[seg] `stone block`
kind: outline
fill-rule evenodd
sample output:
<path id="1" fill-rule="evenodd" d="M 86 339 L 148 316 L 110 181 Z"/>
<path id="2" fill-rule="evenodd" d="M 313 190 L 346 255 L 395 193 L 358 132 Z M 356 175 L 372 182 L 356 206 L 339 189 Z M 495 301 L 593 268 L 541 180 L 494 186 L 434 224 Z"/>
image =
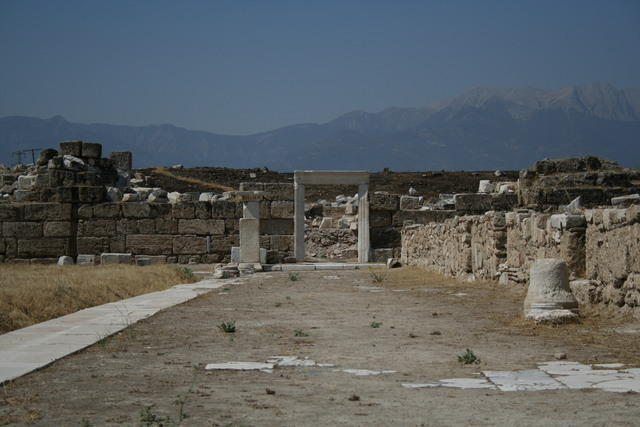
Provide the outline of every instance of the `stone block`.
<path id="1" fill-rule="evenodd" d="M 181 234 L 212 235 L 220 234 L 224 234 L 225 228 L 224 220 L 216 219 L 180 219 L 178 225 L 178 232 Z"/>
<path id="2" fill-rule="evenodd" d="M 586 220 L 584 215 L 570 214 L 557 214 L 551 216 L 549 220 L 550 226 L 555 229 L 560 230 L 570 229 L 580 227 L 586 227 Z"/>
<path id="3" fill-rule="evenodd" d="M 230 262 L 233 263 L 239 263 L 240 261 L 240 247 L 238 246 L 233 246 L 231 249 L 231 255 Z"/>
<path id="4" fill-rule="evenodd" d="M 122 209 L 124 217 L 129 218 L 146 218 L 151 217 L 151 207 L 149 203 L 143 202 L 132 202 L 122 204 Z"/>
<path id="5" fill-rule="evenodd" d="M 271 235 L 270 238 L 270 249 L 274 250 L 283 251 L 293 251 L 293 236 L 289 235 Z"/>
<path id="6" fill-rule="evenodd" d="M 97 176 L 95 172 L 78 172 L 76 175 L 76 183 L 81 186 L 96 186 L 97 184 Z"/>
<path id="7" fill-rule="evenodd" d="M 209 240 L 208 244 L 210 253 L 220 253 L 226 255 L 230 253 L 231 247 L 235 246 L 239 246 L 239 233 L 234 235 L 216 236 L 209 236 L 207 239 Z"/>
<path id="8" fill-rule="evenodd" d="M 23 258 L 34 257 L 58 257 L 67 253 L 68 249 L 68 239 L 60 238 L 49 238 L 45 239 L 39 238 L 41 239 L 18 239 L 17 244 L 17 248 L 18 256 Z"/>
<path id="9" fill-rule="evenodd" d="M 87 219 L 89 219 L 93 217 L 93 206 L 88 204 L 84 205 L 82 205 L 78 207 L 77 214 L 78 218 Z"/>
<path id="10" fill-rule="evenodd" d="M 491 194 L 491 210 L 498 211 L 509 211 L 515 208 L 518 204 L 518 198 L 517 194 L 513 193 L 506 193 L 502 194 Z"/>
<path id="11" fill-rule="evenodd" d="M 384 227 L 392 225 L 392 220 L 393 212 L 388 210 L 372 210 L 369 217 L 370 219 L 370 227 Z"/>
<path id="12" fill-rule="evenodd" d="M 32 203 L 23 206 L 23 216 L 25 220 L 30 221 L 55 220 L 70 220 L 72 217 L 72 205 L 64 203 Z"/>
<path id="13" fill-rule="evenodd" d="M 19 213 L 19 209 L 16 207 L 9 204 L 0 204 L 0 221 L 14 221 L 18 219 Z"/>
<path id="14" fill-rule="evenodd" d="M 102 203 L 105 199 L 105 188 L 102 186 L 81 186 L 77 188 L 78 194 L 78 200 L 82 203 Z"/>
<path id="15" fill-rule="evenodd" d="M 2 222 L 2 236 L 6 237 L 27 238 L 35 238 L 43 236 L 43 224 L 39 222 Z"/>
<path id="16" fill-rule="evenodd" d="M 78 253 L 91 254 L 95 254 L 97 255 L 103 252 L 108 252 L 110 249 L 109 239 L 104 237 L 78 237 L 76 240 L 77 249 Z"/>
<path id="17" fill-rule="evenodd" d="M 640 204 L 640 194 L 633 194 L 631 195 L 621 196 L 617 197 L 613 197 L 611 200 L 611 204 L 615 206 L 624 206 L 634 204 Z"/>
<path id="18" fill-rule="evenodd" d="M 132 262 L 132 254 L 128 253 L 103 253 L 100 255 L 101 265 L 108 265 L 121 264 L 130 265 Z"/>
<path id="19" fill-rule="evenodd" d="M 224 220 L 225 226 L 225 234 L 235 234 L 239 233 L 239 221 L 236 219 L 226 219 Z"/>
<path id="20" fill-rule="evenodd" d="M 36 176 L 32 176 L 22 175 L 23 176 L 18 176 L 17 184 L 17 188 L 20 190 L 31 190 L 36 184 Z"/>
<path id="21" fill-rule="evenodd" d="M 124 171 L 131 171 L 132 167 L 132 153 L 129 151 L 115 151 L 110 153 L 110 158 L 113 163 L 113 167 L 119 170 Z"/>
<path id="22" fill-rule="evenodd" d="M 173 253 L 178 255 L 183 254 L 204 254 L 208 252 L 208 240 L 206 237 L 184 236 L 177 236 L 173 238 Z"/>
<path id="23" fill-rule="evenodd" d="M 569 270 L 566 264 L 563 260 L 551 258 L 536 259 L 530 269 L 530 278 L 527 295 L 524 302 L 524 308 L 526 317 L 538 321 L 546 319 L 545 314 L 559 310 L 568 310 L 567 319 L 573 319 L 571 310 L 577 309 L 578 305 L 569 285 Z"/>
<path id="24" fill-rule="evenodd" d="M 240 263 L 256 263 L 260 262 L 260 252 L 259 254 L 260 244 L 259 240 L 260 234 L 260 227 L 261 223 L 259 219 L 243 218 L 239 220 L 240 224 L 239 226 L 240 230 Z"/>
<path id="25" fill-rule="evenodd" d="M 99 143 L 86 142 L 82 142 L 82 157 L 88 158 L 97 159 L 101 158 L 102 154 L 102 145 Z"/>
<path id="26" fill-rule="evenodd" d="M 60 149 L 59 151 L 60 155 L 69 155 L 77 157 L 82 157 L 82 141 L 77 141 L 64 141 L 59 143 Z"/>
<path id="27" fill-rule="evenodd" d="M 261 217 L 260 201 L 247 201 L 242 203 L 243 205 L 243 219 L 260 219 Z"/>
<path id="28" fill-rule="evenodd" d="M 107 252 L 116 253 L 121 253 L 126 252 L 126 237 L 124 236 L 116 236 L 108 239 L 109 247 L 109 251 Z"/>
<path id="29" fill-rule="evenodd" d="M 211 218 L 211 204 L 208 202 L 195 201 L 194 203 L 195 208 L 194 206 L 195 213 L 194 211 L 195 218 L 200 219 L 207 219 Z"/>
<path id="30" fill-rule="evenodd" d="M 489 194 L 484 194 L 468 193 L 466 194 L 457 194 L 454 196 L 455 210 L 460 212 L 481 213 L 492 210 L 491 202 L 493 197 Z"/>
<path id="31" fill-rule="evenodd" d="M 135 255 L 135 261 L 136 265 L 159 265 L 167 263 L 167 256 L 163 255 Z"/>
<path id="32" fill-rule="evenodd" d="M 71 236 L 71 222 L 61 221 L 50 221 L 44 223 L 43 233 L 44 237 L 67 237 Z"/>
<path id="33" fill-rule="evenodd" d="M 294 206 L 293 202 L 279 200 L 271 202 L 271 208 L 270 210 L 271 218 L 293 218 L 294 212 Z"/>
<path id="34" fill-rule="evenodd" d="M 155 220 L 153 219 L 141 219 L 137 221 L 137 227 L 139 234 L 154 234 L 156 233 L 155 228 Z"/>
<path id="35" fill-rule="evenodd" d="M 88 266 L 92 266 L 96 265 L 96 256 L 92 254 L 78 254 L 76 263 L 77 265 Z"/>
<path id="36" fill-rule="evenodd" d="M 177 203 L 172 206 L 172 215 L 174 219 L 195 219 L 195 203 Z"/>
<path id="37" fill-rule="evenodd" d="M 400 197 L 400 210 L 416 210 L 420 208 L 420 197 L 404 195 Z M 386 258 L 385 261 L 386 263 Z"/>
<path id="38" fill-rule="evenodd" d="M 68 256 L 60 256 L 58 259 L 57 264 L 61 266 L 68 265 L 75 265 L 74 260 L 72 257 Z"/>
<path id="39" fill-rule="evenodd" d="M 211 217 L 215 219 L 219 218 L 222 219 L 233 219 L 242 217 L 242 204 L 232 201 L 215 201 L 211 203 Z"/>
<path id="40" fill-rule="evenodd" d="M 14 200 L 17 202 L 29 202 L 40 201 L 40 193 L 36 191 L 26 190 L 15 190 L 13 194 Z"/>
<path id="41" fill-rule="evenodd" d="M 70 203 L 78 201 L 78 193 L 76 187 L 61 187 L 59 186 L 56 188 L 55 201 L 59 203 Z"/>
<path id="42" fill-rule="evenodd" d="M 178 221 L 180 220 L 170 219 L 159 218 L 154 220 L 155 222 L 155 232 L 159 234 L 174 234 L 178 233 Z"/>
<path id="43" fill-rule="evenodd" d="M 147 255 L 162 255 L 171 254 L 173 249 L 173 236 L 165 235 L 128 235 L 126 238 L 126 251 L 136 254 Z"/>
<path id="44" fill-rule="evenodd" d="M 267 220 L 260 221 L 260 234 L 277 235 L 293 235 L 294 231 L 294 226 L 293 219 L 271 219 Z"/>
<path id="45" fill-rule="evenodd" d="M 93 216 L 97 218 L 120 218 L 122 215 L 122 211 L 121 204 L 117 203 L 104 203 L 93 206 Z"/>
<path id="46" fill-rule="evenodd" d="M 384 210 L 395 211 L 399 209 L 399 195 L 393 194 L 389 194 L 385 192 L 375 192 L 372 194 L 370 194 L 370 210 Z"/>
<path id="47" fill-rule="evenodd" d="M 489 180 L 480 180 L 479 183 L 478 193 L 487 193 L 487 194 L 491 193 L 495 191 L 495 184 L 491 183 L 491 181 Z"/>
<path id="48" fill-rule="evenodd" d="M 78 235 L 82 237 L 109 237 L 117 235 L 116 221 L 109 219 L 85 219 L 78 222 Z"/>

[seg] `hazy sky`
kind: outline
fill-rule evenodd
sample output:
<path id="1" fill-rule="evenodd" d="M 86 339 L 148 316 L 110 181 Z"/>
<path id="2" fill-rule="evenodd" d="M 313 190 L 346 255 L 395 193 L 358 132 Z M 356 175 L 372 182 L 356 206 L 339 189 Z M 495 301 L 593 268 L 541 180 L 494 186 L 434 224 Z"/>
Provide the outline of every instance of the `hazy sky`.
<path id="1" fill-rule="evenodd" d="M 430 1 L 319 0 L 265 1 L 16 0 L 0 0 L 0 115 L 28 115 L 46 118 L 59 114 L 72 121 L 138 125 L 166 123 L 220 133 L 245 134 L 303 122 L 324 122 L 351 110 L 378 111 L 391 106 L 424 106 L 479 85 L 556 88 L 592 81 L 607 81 L 618 87 L 640 87 L 640 0 Z"/>

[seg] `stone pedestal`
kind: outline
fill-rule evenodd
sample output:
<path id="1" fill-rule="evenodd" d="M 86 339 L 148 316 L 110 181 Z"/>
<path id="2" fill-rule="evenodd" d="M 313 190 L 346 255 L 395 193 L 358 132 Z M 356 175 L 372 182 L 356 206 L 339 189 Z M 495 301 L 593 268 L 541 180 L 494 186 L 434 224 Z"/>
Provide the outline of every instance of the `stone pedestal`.
<path id="1" fill-rule="evenodd" d="M 243 205 L 243 217 L 239 221 L 240 245 L 240 253 L 239 260 L 240 264 L 260 264 L 260 241 L 259 237 L 260 229 L 260 217 L 259 204 L 263 197 L 263 192 L 255 191 L 245 191 L 236 193 L 241 197 Z"/>
<path id="2" fill-rule="evenodd" d="M 531 267 L 528 291 L 524 304 L 525 318 L 540 322 L 562 323 L 576 319 L 577 302 L 569 286 L 569 271 L 566 263 L 562 259 L 546 258 L 536 260 Z"/>

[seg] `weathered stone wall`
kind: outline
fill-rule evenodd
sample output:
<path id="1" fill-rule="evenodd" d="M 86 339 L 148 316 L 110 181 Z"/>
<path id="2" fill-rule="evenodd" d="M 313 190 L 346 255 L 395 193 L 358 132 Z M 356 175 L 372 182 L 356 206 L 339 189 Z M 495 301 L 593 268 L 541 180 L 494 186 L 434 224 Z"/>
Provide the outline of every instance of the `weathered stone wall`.
<path id="1" fill-rule="evenodd" d="M 561 258 L 569 265 L 572 281 L 572 288 L 581 304 L 604 304 L 640 317 L 640 206 L 633 206 L 626 209 L 600 209 L 586 210 L 583 214 L 559 214 L 553 215 L 529 212 L 489 213 L 482 215 L 462 216 L 436 223 L 406 227 L 402 232 L 402 262 L 463 279 L 499 280 L 503 284 L 528 284 L 530 266 L 537 258 Z"/>
<path id="2" fill-rule="evenodd" d="M 626 209 L 597 209 L 586 211 L 585 215 L 587 220 L 586 241 L 586 281 L 580 282 L 583 289 L 579 290 L 584 299 L 593 304 L 602 303 L 640 317 L 640 206 L 633 206 Z"/>
<path id="3" fill-rule="evenodd" d="M 457 216 L 442 222 L 408 226 L 402 232 L 402 249 L 401 258 L 403 263 L 420 267 L 454 277 L 470 280 L 488 280 L 495 279 L 499 265 L 504 261 L 506 254 L 504 244 L 506 243 L 505 214 L 492 212 L 484 215 L 474 216 Z"/>
<path id="4" fill-rule="evenodd" d="M 136 255 L 163 256 L 169 262 L 220 262 L 230 260 L 231 246 L 239 246 L 239 220 L 243 214 L 242 202 L 232 200 L 218 200 L 207 202 L 162 203 L 142 202 L 124 202 L 85 204 L 55 203 L 0 203 L 0 260 L 14 262 L 55 262 L 60 255 L 76 256 L 80 254 L 100 254 L 106 252 L 124 252 Z M 261 202 L 260 246 L 268 250 L 268 262 L 278 262 L 293 252 L 293 211 L 292 192 L 286 189 L 292 184 L 278 184 L 278 192 L 267 193 L 271 199 Z"/>

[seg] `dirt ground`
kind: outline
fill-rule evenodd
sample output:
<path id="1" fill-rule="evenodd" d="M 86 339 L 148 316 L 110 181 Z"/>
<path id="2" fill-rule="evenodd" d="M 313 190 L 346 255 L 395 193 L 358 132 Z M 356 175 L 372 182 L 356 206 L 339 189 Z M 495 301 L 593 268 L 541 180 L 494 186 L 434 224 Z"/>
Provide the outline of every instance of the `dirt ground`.
<path id="1" fill-rule="evenodd" d="M 371 172 L 370 177 L 370 191 L 385 191 L 396 194 L 407 194 L 410 187 L 414 187 L 419 194 L 427 198 L 437 198 L 440 193 L 454 193 L 477 192 L 479 180 L 486 179 L 493 181 L 515 181 L 518 177 L 519 171 L 503 171 L 504 176 L 496 178 L 493 171 L 438 171 L 404 172 L 387 171 L 389 172 Z M 259 169 L 239 169 L 212 167 L 195 167 L 193 168 L 159 170 L 152 168 L 135 170 L 149 177 L 145 185 L 153 187 L 161 187 L 168 191 L 188 192 L 192 191 L 201 192 L 211 191 L 219 193 L 223 191 L 206 185 L 206 183 L 238 189 L 241 182 L 293 182 L 293 173 L 269 171 L 263 171 Z M 338 194 L 353 195 L 357 190 L 357 186 L 349 185 L 314 185 L 306 187 L 306 200 L 313 201 L 322 199 L 333 200 Z"/>
<path id="2" fill-rule="evenodd" d="M 522 320 L 521 309 L 525 290 L 484 283 L 462 283 L 410 268 L 376 272 L 383 282 L 375 282 L 372 271 L 319 271 L 298 273 L 294 282 L 287 273 L 265 273 L 253 275 L 243 284 L 231 285 L 165 311 L 87 349 L 0 388 L 0 425 L 72 426 L 85 425 L 154 425 L 151 420 L 169 416 L 175 421 L 187 414 L 180 426 L 359 426 L 534 425 L 547 426 L 598 425 L 637 425 L 640 416 L 639 393 L 608 393 L 600 390 L 557 390 L 510 392 L 440 388 L 406 389 L 400 383 L 429 381 L 458 377 L 472 378 L 481 370 L 532 369 L 539 362 L 553 360 L 554 353 L 565 352 L 569 360 L 590 363 L 624 362 L 633 367 L 640 366 L 640 345 L 637 334 L 611 332 L 624 321 L 584 318 L 580 324 L 559 326 L 534 326 Z M 263 361 L 275 355 L 293 355 L 336 366 L 277 368 L 271 373 L 255 371 L 205 371 L 205 364 L 233 361 Z M 348 368 L 398 371 L 397 373 L 361 377 L 335 370 Z M 462 365 L 456 358 L 469 347 L 482 361 L 477 365 Z M 230 320 L 236 321 L 236 333 L 224 333 L 217 325 Z"/>

